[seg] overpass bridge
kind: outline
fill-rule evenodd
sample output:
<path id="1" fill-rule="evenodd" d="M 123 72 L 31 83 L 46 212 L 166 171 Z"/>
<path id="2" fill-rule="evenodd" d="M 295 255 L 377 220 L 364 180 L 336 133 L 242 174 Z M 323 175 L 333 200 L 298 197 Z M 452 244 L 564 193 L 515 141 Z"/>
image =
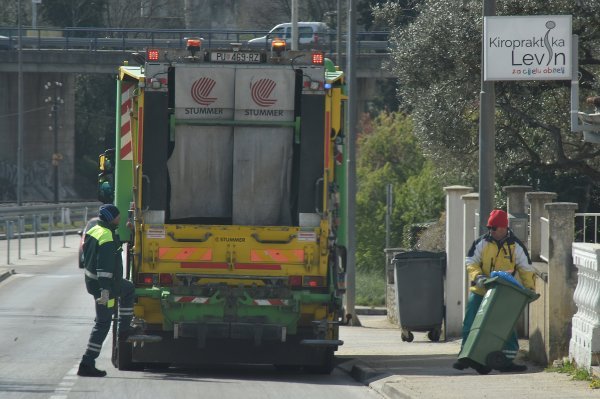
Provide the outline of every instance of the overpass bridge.
<path id="1" fill-rule="evenodd" d="M 70 197 L 74 194 L 68 190 L 75 178 L 75 75 L 83 76 L 87 79 L 92 79 L 99 74 L 116 74 L 119 66 L 126 61 L 131 65 L 137 64 L 131 53 L 150 47 L 173 47 L 184 48 L 186 37 L 203 37 L 203 48 L 217 48 L 227 46 L 232 42 L 245 43 L 249 38 L 265 35 L 265 31 L 222 31 L 144 30 L 124 29 L 116 30 L 78 29 L 26 30 L 27 35 L 22 37 L 21 66 L 24 77 L 24 182 L 33 186 L 52 186 L 52 155 L 55 147 L 62 156 L 59 170 L 60 198 Z M 18 42 L 15 29 L 11 28 L 8 36 L 0 36 L 0 94 L 0 149 L 0 181 L 9 186 L 16 185 L 17 111 Z M 389 58 L 386 32 L 358 33 L 360 39 L 357 43 L 357 88 L 359 109 L 366 109 L 368 101 L 375 95 L 376 79 L 391 78 L 390 74 L 381 66 Z M 63 84 L 60 95 L 64 101 L 58 112 L 59 126 L 53 126 L 48 114 L 50 107 L 45 101 L 50 93 L 44 87 L 47 82 L 59 82 Z M 322 40 L 318 47 L 336 61 L 335 36 Z M 341 52 L 339 64 L 345 65 L 345 54 Z M 0 28 L 0 33 L 6 34 L 6 29 Z M 0 200 L 5 199 L 0 189 Z M 341 49 L 346 49 L 343 40 Z M 56 128 L 55 133 L 49 127 Z"/>

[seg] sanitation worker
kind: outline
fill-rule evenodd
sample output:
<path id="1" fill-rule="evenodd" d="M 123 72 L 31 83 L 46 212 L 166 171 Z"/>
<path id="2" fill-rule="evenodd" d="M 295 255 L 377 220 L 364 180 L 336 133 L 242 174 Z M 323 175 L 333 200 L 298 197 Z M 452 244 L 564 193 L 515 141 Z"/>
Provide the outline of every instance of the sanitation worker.
<path id="1" fill-rule="evenodd" d="M 119 322 L 118 331 L 120 339 L 126 338 L 131 329 L 130 325 L 133 315 L 134 293 L 134 287 L 131 282 L 123 278 L 122 249 L 120 240 L 116 231 L 120 220 L 120 213 L 117 207 L 111 204 L 106 204 L 99 207 L 99 223 L 87 232 L 83 243 L 85 272 L 85 281 L 87 290 L 95 299 L 95 324 L 91 333 L 86 351 L 81 360 L 78 371 L 78 376 L 99 377 L 105 377 L 106 371 L 95 368 L 95 361 L 99 355 L 104 341 L 109 331 L 114 310 L 115 297 L 119 299 Z"/>
<path id="2" fill-rule="evenodd" d="M 531 290 L 535 289 L 535 276 L 528 253 L 524 245 L 508 227 L 508 214 L 502 210 L 496 209 L 491 211 L 487 224 L 488 232 L 474 241 L 466 257 L 466 267 L 471 284 L 462 331 L 462 346 L 465 343 L 478 310 L 486 291 L 483 283 L 493 271 L 503 271 L 518 275 L 523 286 Z M 516 332 L 514 330 L 502 350 L 509 362 L 501 371 L 510 372 L 521 372 L 527 370 L 526 366 L 513 363 L 519 348 Z M 452 365 L 455 369 L 463 370 L 469 366 L 459 360 Z"/>

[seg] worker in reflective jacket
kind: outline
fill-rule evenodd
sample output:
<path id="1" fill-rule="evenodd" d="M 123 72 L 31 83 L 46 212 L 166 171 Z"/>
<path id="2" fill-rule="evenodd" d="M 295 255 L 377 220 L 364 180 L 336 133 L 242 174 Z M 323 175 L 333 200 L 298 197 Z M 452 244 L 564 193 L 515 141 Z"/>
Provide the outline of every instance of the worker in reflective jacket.
<path id="1" fill-rule="evenodd" d="M 469 298 L 466 307 L 462 333 L 462 345 L 465 343 L 480 305 L 486 292 L 484 283 L 493 271 L 503 271 L 519 277 L 520 281 L 524 287 L 531 290 L 535 290 L 535 274 L 525 245 L 520 241 L 508 227 L 508 214 L 502 210 L 496 209 L 491 211 L 487 225 L 489 232 L 474 241 L 467 255 L 465 262 L 468 275 L 471 282 Z M 525 371 L 528 367 L 513 363 L 519 348 L 516 332 L 514 330 L 502 350 L 509 362 L 501 371 Z M 454 368 L 461 370 L 468 367 L 465 363 L 458 361 L 453 364 Z"/>
<path id="2" fill-rule="evenodd" d="M 114 309 L 115 298 L 119 299 L 119 323 L 118 330 L 119 338 L 126 337 L 131 329 L 131 322 L 133 314 L 134 292 L 134 287 L 131 282 L 123 278 L 122 249 L 120 240 L 116 231 L 120 220 L 119 209 L 111 204 L 106 204 L 99 207 L 99 223 L 87 232 L 83 243 L 85 272 L 85 280 L 87 291 L 95 298 L 95 323 L 90 336 L 87 348 L 79 366 L 78 376 L 102 377 L 106 375 L 106 371 L 100 370 L 95 367 L 95 361 L 99 356 L 103 342 L 108 334 Z"/>

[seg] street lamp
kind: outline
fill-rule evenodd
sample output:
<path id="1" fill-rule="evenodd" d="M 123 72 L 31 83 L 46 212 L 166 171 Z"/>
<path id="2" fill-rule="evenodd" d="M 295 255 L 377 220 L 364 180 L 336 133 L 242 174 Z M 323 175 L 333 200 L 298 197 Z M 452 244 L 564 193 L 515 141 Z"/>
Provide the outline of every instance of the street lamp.
<path id="1" fill-rule="evenodd" d="M 50 96 L 44 99 L 45 102 L 51 104 L 51 111 L 48 116 L 52 118 L 52 124 L 48 127 L 49 131 L 53 132 L 53 138 L 54 142 L 52 158 L 53 172 L 53 182 L 54 202 L 59 203 L 59 179 L 58 171 L 59 163 L 63 158 L 62 154 L 58 152 L 58 110 L 60 105 L 64 104 L 64 99 L 60 97 L 60 91 L 63 84 L 60 82 L 57 81 L 53 82 L 47 82 L 43 87 L 50 92 Z"/>

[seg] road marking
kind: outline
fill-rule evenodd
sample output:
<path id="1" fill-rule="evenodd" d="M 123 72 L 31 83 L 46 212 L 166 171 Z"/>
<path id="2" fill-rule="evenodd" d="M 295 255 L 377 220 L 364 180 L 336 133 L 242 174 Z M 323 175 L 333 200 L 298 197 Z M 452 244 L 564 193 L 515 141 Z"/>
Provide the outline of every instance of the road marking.
<path id="1" fill-rule="evenodd" d="M 79 367 L 79 363 L 69 370 L 58 385 L 59 385 L 54 391 L 53 395 L 48 398 L 50 399 L 67 399 L 68 395 L 75 384 L 76 384 L 78 367 Z"/>

